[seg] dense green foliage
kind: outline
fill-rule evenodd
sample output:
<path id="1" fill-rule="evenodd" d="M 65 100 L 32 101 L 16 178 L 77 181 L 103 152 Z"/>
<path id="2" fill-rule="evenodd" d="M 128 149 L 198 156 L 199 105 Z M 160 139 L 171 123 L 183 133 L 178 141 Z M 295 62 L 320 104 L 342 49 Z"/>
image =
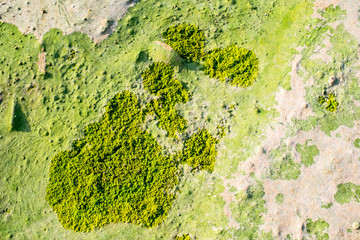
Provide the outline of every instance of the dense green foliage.
<path id="1" fill-rule="evenodd" d="M 318 99 L 318 103 L 321 104 L 321 105 L 326 103 L 325 109 L 331 112 L 335 112 L 336 111 L 339 104 L 336 99 L 336 96 L 334 92 L 331 92 L 327 94 L 325 90 L 324 95 L 325 96 L 319 96 Z"/>
<path id="2" fill-rule="evenodd" d="M 209 52 L 204 58 L 204 65 L 205 73 L 211 77 L 217 78 L 222 81 L 228 81 L 231 85 L 243 87 L 248 87 L 252 85 L 256 78 L 258 74 L 258 66 L 259 62 L 253 51 L 234 45 L 231 45 L 225 48 L 217 48 Z"/>
<path id="3" fill-rule="evenodd" d="M 296 146 L 296 151 L 301 154 L 301 162 L 307 167 L 313 164 L 314 162 L 314 157 L 320 154 L 320 152 L 316 145 L 308 145 L 309 141 L 308 139 L 304 145 L 298 144 Z"/>
<path id="4" fill-rule="evenodd" d="M 172 66 L 163 62 L 157 62 L 150 65 L 143 73 L 143 79 L 144 87 L 151 93 L 160 97 L 152 100 L 146 105 L 146 110 L 148 114 L 155 115 L 159 121 L 159 127 L 167 131 L 170 137 L 176 137 L 176 132 L 185 132 L 187 122 L 178 112 L 175 108 L 176 103 L 184 103 L 188 101 L 188 94 L 186 90 L 182 85 L 181 82 L 173 78 L 174 70 Z"/>
<path id="5" fill-rule="evenodd" d="M 349 182 L 350 183 L 342 183 L 338 185 L 337 186 L 337 191 L 335 195 L 334 194 L 335 201 L 341 204 L 348 203 L 351 201 L 353 201 L 360 202 L 360 185 L 357 185 L 353 183 Z"/>
<path id="6" fill-rule="evenodd" d="M 190 236 L 187 234 L 185 234 L 181 236 L 175 236 L 174 240 L 191 240 Z"/>
<path id="7" fill-rule="evenodd" d="M 178 182 L 177 171 L 177 161 L 172 157 L 166 157 L 161 154 L 162 148 L 150 134 L 140 129 L 139 124 L 143 121 L 144 117 L 137 99 L 134 94 L 125 91 L 114 96 L 107 105 L 105 114 L 99 122 L 88 125 L 85 130 L 84 137 L 74 142 L 71 150 L 60 152 L 53 158 L 50 170 L 50 179 L 47 191 L 47 198 L 50 204 L 58 215 L 60 221 L 64 227 L 78 231 L 87 231 L 111 222 L 128 222 L 142 224 L 148 227 L 156 226 L 165 218 L 175 196 L 172 190 Z"/>
<path id="8" fill-rule="evenodd" d="M 306 222 L 306 231 L 310 234 L 315 236 L 317 240 L 325 240 L 329 239 L 328 228 L 329 228 L 329 224 L 323 219 L 319 219 L 316 221 L 315 222 L 311 220 L 313 219 L 308 218 Z"/>
<path id="9" fill-rule="evenodd" d="M 217 153 L 216 146 L 218 140 L 211 135 L 206 129 L 203 129 L 192 135 L 189 139 L 186 140 L 184 144 L 184 148 L 182 157 L 184 162 L 185 162 L 190 166 L 195 169 L 204 170 L 211 172 L 214 170 Z"/>
<path id="10" fill-rule="evenodd" d="M 204 56 L 205 37 L 204 33 L 197 26 L 186 23 L 181 23 L 170 27 L 163 33 L 163 37 L 166 39 L 166 43 L 172 47 L 181 57 L 187 60 L 192 61 L 200 60 Z"/>

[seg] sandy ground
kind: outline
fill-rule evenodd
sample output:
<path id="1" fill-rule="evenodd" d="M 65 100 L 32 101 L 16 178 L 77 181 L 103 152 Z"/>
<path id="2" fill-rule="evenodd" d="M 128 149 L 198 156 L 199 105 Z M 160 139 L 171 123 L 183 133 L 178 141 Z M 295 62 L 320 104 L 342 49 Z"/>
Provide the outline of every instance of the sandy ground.
<path id="1" fill-rule="evenodd" d="M 95 41 L 99 42 L 113 32 L 118 20 L 126 13 L 127 9 L 133 5 L 135 1 L 131 0 L 88 0 L 84 1 L 72 0 L 38 0 L 34 1 L 26 0 L 2 0 L 0 3 L 0 20 L 5 22 L 12 23 L 19 27 L 19 30 L 25 33 L 34 33 L 37 38 L 41 40 L 43 35 L 51 28 L 59 28 L 66 34 L 76 31 L 84 32 Z"/>

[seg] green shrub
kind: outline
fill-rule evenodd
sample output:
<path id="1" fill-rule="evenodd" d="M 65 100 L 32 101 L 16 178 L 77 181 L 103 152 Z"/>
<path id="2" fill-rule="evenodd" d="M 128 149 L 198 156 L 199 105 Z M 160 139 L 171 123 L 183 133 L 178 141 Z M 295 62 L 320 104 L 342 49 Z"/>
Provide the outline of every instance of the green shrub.
<path id="1" fill-rule="evenodd" d="M 235 45 L 231 45 L 225 48 L 218 48 L 211 51 L 204 57 L 204 65 L 205 73 L 211 77 L 216 78 L 222 81 L 227 81 L 234 86 L 247 87 L 251 86 L 255 80 L 258 74 L 258 60 L 253 52 L 244 48 L 238 47 Z"/>
<path id="2" fill-rule="evenodd" d="M 149 66 L 143 73 L 143 81 L 145 89 L 157 96 L 161 97 L 151 101 L 147 104 L 146 109 L 147 114 L 155 115 L 159 122 L 159 128 L 166 130 L 170 138 L 171 137 L 176 138 L 176 132 L 183 132 L 186 130 L 187 122 L 178 112 L 174 106 L 178 103 L 184 103 L 188 101 L 188 94 L 186 90 L 182 85 L 181 82 L 173 78 L 174 71 L 172 66 L 163 62 L 156 62 Z"/>
<path id="3" fill-rule="evenodd" d="M 187 234 L 185 234 L 181 236 L 176 236 L 175 235 L 174 240 L 191 240 L 190 236 Z"/>
<path id="4" fill-rule="evenodd" d="M 170 27 L 163 33 L 163 37 L 166 39 L 166 43 L 172 47 L 181 57 L 189 61 L 194 61 L 202 59 L 204 52 L 205 40 L 205 36 L 203 32 L 197 26 L 186 23 L 181 23 Z"/>
<path id="5" fill-rule="evenodd" d="M 326 96 L 319 96 L 318 99 L 318 103 L 322 105 L 322 104 L 326 103 L 326 105 L 325 109 L 331 112 L 335 112 L 336 111 L 339 104 L 336 99 L 336 96 L 334 92 L 330 92 L 328 95 L 325 90 L 324 95 Z"/>
<path id="6" fill-rule="evenodd" d="M 181 82 L 173 78 L 174 74 L 174 70 L 172 66 L 163 62 L 157 62 L 152 64 L 146 69 L 142 75 L 145 89 L 151 93 L 157 96 L 161 96 L 161 98 L 165 100 L 167 104 L 172 105 L 182 102 L 184 103 L 188 101 L 188 94 L 186 90 L 182 85 Z"/>
<path id="7" fill-rule="evenodd" d="M 155 226 L 162 222 L 166 216 L 175 197 L 173 190 L 178 182 L 178 175 L 177 160 L 173 157 L 163 156 L 161 147 L 149 133 L 140 129 L 140 123 L 144 120 L 144 115 L 135 95 L 126 91 L 116 95 L 110 101 L 106 108 L 106 112 L 99 122 L 88 125 L 85 130 L 84 137 L 74 142 L 71 150 L 63 151 L 57 154 L 52 160 L 50 171 L 50 177 L 46 197 L 64 227 L 77 231 L 88 231 L 111 222 L 127 222 L 139 224 L 149 227 Z"/>
<path id="8" fill-rule="evenodd" d="M 192 135 L 189 139 L 186 140 L 184 144 L 184 148 L 182 157 L 183 161 L 187 163 L 190 166 L 195 169 L 202 170 L 206 170 L 210 172 L 214 170 L 217 153 L 216 146 L 218 140 L 211 135 L 206 129 L 203 129 Z"/>
<path id="9" fill-rule="evenodd" d="M 336 100 L 336 95 L 334 93 L 330 93 L 329 95 L 326 104 L 327 102 L 326 110 L 331 111 L 329 112 L 334 112 L 336 111 L 338 106 L 338 102 Z"/>

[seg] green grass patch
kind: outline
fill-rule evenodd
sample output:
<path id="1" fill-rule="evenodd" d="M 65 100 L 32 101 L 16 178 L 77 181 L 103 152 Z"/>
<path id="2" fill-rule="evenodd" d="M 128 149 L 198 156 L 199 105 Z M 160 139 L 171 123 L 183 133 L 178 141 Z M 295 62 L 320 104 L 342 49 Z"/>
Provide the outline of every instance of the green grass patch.
<path id="1" fill-rule="evenodd" d="M 317 240 L 325 240 L 329 239 L 329 236 L 328 231 L 329 225 L 325 220 L 321 219 L 316 220 L 315 223 L 310 217 L 306 222 L 306 231 L 313 236 L 315 236 Z"/>
<path id="2" fill-rule="evenodd" d="M 309 145 L 309 142 L 312 140 L 307 140 L 304 145 L 297 144 L 296 147 L 296 151 L 301 154 L 301 162 L 307 167 L 308 167 L 313 164 L 314 164 L 314 157 L 320 154 L 320 152 L 316 145 Z"/>
<path id="3" fill-rule="evenodd" d="M 222 81 L 228 81 L 231 85 L 243 87 L 247 87 L 251 86 L 257 77 L 258 73 L 258 67 L 259 63 L 257 58 L 254 52 L 245 48 L 239 47 L 233 44 L 225 48 L 217 48 L 212 50 L 208 52 L 204 58 L 204 69 L 205 73 L 211 77 L 216 78 Z"/>
<path id="4" fill-rule="evenodd" d="M 335 201 L 341 204 L 349 203 L 349 202 L 353 201 L 360 202 L 360 185 L 357 185 L 353 183 L 349 182 L 350 183 L 344 183 L 337 185 L 337 191 L 335 195 L 334 194 Z"/>
<path id="5" fill-rule="evenodd" d="M 181 57 L 189 61 L 201 60 L 204 54 L 205 40 L 205 36 L 203 32 L 196 26 L 191 24 L 185 23 L 181 23 L 170 27 L 163 33 L 163 37 L 166 39 L 166 43 L 172 47 Z"/>

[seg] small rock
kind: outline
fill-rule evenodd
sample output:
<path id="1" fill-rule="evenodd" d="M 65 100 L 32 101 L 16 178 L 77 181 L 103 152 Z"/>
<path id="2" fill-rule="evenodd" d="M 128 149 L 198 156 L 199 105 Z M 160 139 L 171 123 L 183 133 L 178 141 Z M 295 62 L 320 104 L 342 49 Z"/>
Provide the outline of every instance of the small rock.
<path id="1" fill-rule="evenodd" d="M 353 222 L 352 225 L 352 229 L 354 230 L 358 230 L 360 227 L 360 223 L 358 222 Z"/>

